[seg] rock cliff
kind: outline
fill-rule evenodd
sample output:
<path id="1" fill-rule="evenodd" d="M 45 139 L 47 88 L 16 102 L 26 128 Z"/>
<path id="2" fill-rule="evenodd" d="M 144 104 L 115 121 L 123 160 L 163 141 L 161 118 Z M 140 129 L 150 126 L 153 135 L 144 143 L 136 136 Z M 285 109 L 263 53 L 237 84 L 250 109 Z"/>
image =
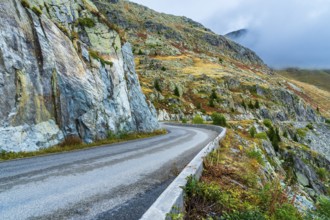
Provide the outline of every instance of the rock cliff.
<path id="1" fill-rule="evenodd" d="M 159 127 L 155 110 L 142 93 L 135 70 L 134 59 L 130 44 L 122 42 L 119 35 L 93 4 L 87 0 L 70 0 L 66 1 L 56 0 L 27 1 L 9 0 L 0 2 L 0 142 L 0 150 L 11 151 L 30 151 L 58 144 L 68 137 L 79 137 L 85 142 L 89 142 L 106 137 L 108 132 L 150 131 Z"/>

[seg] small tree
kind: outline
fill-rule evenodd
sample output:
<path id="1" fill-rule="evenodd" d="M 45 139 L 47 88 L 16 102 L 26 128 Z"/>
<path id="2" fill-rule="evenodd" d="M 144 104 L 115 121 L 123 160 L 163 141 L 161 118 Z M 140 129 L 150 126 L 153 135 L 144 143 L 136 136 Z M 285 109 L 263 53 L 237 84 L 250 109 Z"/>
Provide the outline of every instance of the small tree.
<path id="1" fill-rule="evenodd" d="M 174 93 L 175 96 L 180 97 L 180 93 L 179 90 L 177 86 L 175 86 Z"/>
<path id="2" fill-rule="evenodd" d="M 247 107 L 244 100 L 243 99 L 241 104 L 246 111 L 246 109 Z"/>
<path id="3" fill-rule="evenodd" d="M 204 122 L 203 118 L 199 115 L 197 115 L 193 118 L 192 123 L 195 124 L 203 124 Z"/>
<path id="4" fill-rule="evenodd" d="M 269 128 L 269 129 L 267 133 L 267 135 L 271 142 L 273 146 L 275 151 L 278 152 L 279 148 L 279 142 L 281 142 L 281 139 L 279 134 L 279 130 L 276 128 L 275 130 L 273 126 L 271 126 L 267 128 Z"/>
<path id="5" fill-rule="evenodd" d="M 288 132 L 285 130 L 283 134 L 283 137 L 288 138 Z"/>
<path id="6" fill-rule="evenodd" d="M 162 90 L 158 79 L 157 78 L 154 82 L 154 87 L 157 91 L 162 92 Z"/>
<path id="7" fill-rule="evenodd" d="M 215 99 L 210 99 L 208 105 L 213 108 L 215 107 L 214 100 Z"/>
<path id="8" fill-rule="evenodd" d="M 216 99 L 217 101 L 218 97 L 217 94 L 215 90 L 216 89 L 213 89 L 211 95 L 210 94 L 210 99 Z"/>
<path id="9" fill-rule="evenodd" d="M 255 137 L 256 133 L 257 132 L 255 127 L 253 125 L 249 130 L 250 135 L 253 139 Z"/>
<path id="10" fill-rule="evenodd" d="M 251 100 L 250 99 L 248 106 L 250 109 L 254 109 L 254 105 L 253 105 Z"/>
<path id="11" fill-rule="evenodd" d="M 254 108 L 255 106 L 255 109 L 259 109 L 260 107 L 259 101 L 257 99 L 255 102 Z"/>
<path id="12" fill-rule="evenodd" d="M 264 119 L 263 123 L 267 128 L 271 128 L 272 126 L 272 121 L 269 119 Z"/>
<path id="13" fill-rule="evenodd" d="M 226 119 L 223 115 L 216 112 L 214 112 L 211 116 L 214 125 L 217 125 L 225 127 L 227 126 Z"/>
<path id="14" fill-rule="evenodd" d="M 293 141 L 298 142 L 299 142 L 297 134 L 295 133 L 293 137 Z"/>

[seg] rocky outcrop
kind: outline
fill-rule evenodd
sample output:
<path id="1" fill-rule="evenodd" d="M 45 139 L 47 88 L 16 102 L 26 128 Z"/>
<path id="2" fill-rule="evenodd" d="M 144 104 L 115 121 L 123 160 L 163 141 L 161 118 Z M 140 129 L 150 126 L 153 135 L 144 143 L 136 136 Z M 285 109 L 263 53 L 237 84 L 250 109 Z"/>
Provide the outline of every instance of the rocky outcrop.
<path id="1" fill-rule="evenodd" d="M 0 2 L 0 95 L 0 149 L 8 151 L 35 150 L 57 144 L 69 136 L 76 136 L 87 142 L 105 138 L 108 132 L 150 131 L 158 127 L 155 110 L 146 100 L 141 90 L 135 70 L 134 61 L 130 45 L 127 43 L 122 46 L 118 33 L 112 29 L 110 25 L 104 21 L 95 6 L 86 0 L 52 1 L 31 1 L 23 6 L 19 0 Z"/>
<path id="2" fill-rule="evenodd" d="M 252 65 L 265 67 L 263 61 L 252 51 L 224 37 L 213 32 L 202 25 L 185 17 L 182 17 L 160 13 L 138 4 L 122 0 L 115 1 L 101 0 L 92 0 L 98 6 L 111 22 L 113 22 L 120 27 L 127 29 L 128 37 L 131 42 L 139 42 L 134 45 L 138 52 L 139 50 L 146 55 L 176 55 L 184 53 L 188 51 L 194 51 L 198 53 L 212 53 L 216 56 L 227 56 L 240 62 Z M 150 39 L 158 39 L 154 42 L 150 44 Z M 140 17 L 135 15 L 144 15 Z"/>

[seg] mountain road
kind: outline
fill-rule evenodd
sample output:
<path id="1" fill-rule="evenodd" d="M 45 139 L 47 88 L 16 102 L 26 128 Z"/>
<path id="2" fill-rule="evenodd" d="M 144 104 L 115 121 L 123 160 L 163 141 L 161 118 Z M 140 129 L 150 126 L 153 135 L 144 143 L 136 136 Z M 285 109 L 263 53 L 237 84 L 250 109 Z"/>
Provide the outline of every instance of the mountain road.
<path id="1" fill-rule="evenodd" d="M 175 177 L 205 145 L 219 134 L 210 130 L 200 128 L 169 125 L 161 125 L 168 130 L 168 134 L 150 138 L 131 141 L 123 143 L 108 145 L 77 151 L 24 159 L 2 162 L 0 164 L 0 219 L 101 219 L 139 219 Z"/>

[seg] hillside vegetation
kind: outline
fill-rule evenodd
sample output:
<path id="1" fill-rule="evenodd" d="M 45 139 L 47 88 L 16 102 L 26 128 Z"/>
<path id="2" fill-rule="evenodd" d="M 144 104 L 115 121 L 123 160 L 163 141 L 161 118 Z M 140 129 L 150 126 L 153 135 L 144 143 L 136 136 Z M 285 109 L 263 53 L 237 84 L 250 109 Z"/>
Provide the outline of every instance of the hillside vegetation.
<path id="1" fill-rule="evenodd" d="M 211 155 L 203 175 L 202 182 L 195 181 L 198 193 L 205 193 L 198 200 L 194 207 L 187 207 L 186 219 L 225 217 L 225 212 L 231 217 L 237 211 L 257 210 L 265 217 L 274 218 L 288 211 L 297 219 L 303 218 L 308 211 L 316 206 L 320 196 L 329 194 L 330 146 L 329 148 L 330 132 L 326 119 L 322 116 L 327 106 L 321 106 L 313 95 L 298 84 L 270 70 L 254 52 L 222 36 L 216 34 L 191 19 L 159 13 L 134 3 L 118 0 L 111 1 L 95 0 L 93 1 L 110 22 L 123 31 L 123 37 L 132 44 L 135 57 L 135 64 L 143 92 L 156 107 L 159 120 L 171 120 L 196 123 L 211 123 L 212 119 L 228 126 L 230 139 L 223 144 L 223 149 Z M 278 197 L 269 210 L 263 206 L 273 193 L 277 193 Z M 257 192 L 264 193 L 266 201 L 252 195 Z M 277 191 L 267 191 L 269 184 L 275 184 Z M 188 190 L 188 200 L 199 196 Z M 282 207 L 281 211 L 274 212 L 278 205 Z M 241 187 L 247 193 L 242 193 Z M 258 174 L 253 177 L 251 173 Z M 240 201 L 247 202 L 242 205 Z"/>
<path id="2" fill-rule="evenodd" d="M 287 78 L 302 82 L 313 85 L 319 88 L 327 91 L 330 92 L 330 70 L 308 70 L 302 69 L 291 68 L 287 69 L 278 71 L 279 74 Z"/>
<path id="3" fill-rule="evenodd" d="M 321 113 L 326 117 L 330 118 L 330 70 L 308 70 L 296 69 L 292 68 L 290 69 L 282 70 L 277 72 L 287 80 L 291 82 L 301 88 L 305 92 L 305 96 L 308 97 L 309 102 L 316 108 L 318 108 Z"/>

